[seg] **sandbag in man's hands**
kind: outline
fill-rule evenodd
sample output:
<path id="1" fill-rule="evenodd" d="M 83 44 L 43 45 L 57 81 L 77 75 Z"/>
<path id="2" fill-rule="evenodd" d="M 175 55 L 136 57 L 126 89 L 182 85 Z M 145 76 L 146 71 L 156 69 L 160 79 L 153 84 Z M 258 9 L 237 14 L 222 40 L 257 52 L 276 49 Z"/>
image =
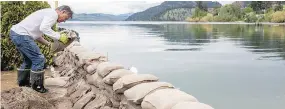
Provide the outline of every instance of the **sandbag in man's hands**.
<path id="1" fill-rule="evenodd" d="M 64 30 L 60 32 L 60 37 L 59 41 L 63 43 L 63 44 L 67 44 L 69 40 L 70 41 L 72 39 L 74 39 L 78 37 L 75 33 L 74 34 L 72 30 L 67 30 L 69 29 L 65 30 Z"/>
<path id="2" fill-rule="evenodd" d="M 59 41 L 63 43 L 63 44 L 67 44 L 67 43 L 69 40 L 68 35 L 66 33 L 62 32 L 61 31 Z"/>

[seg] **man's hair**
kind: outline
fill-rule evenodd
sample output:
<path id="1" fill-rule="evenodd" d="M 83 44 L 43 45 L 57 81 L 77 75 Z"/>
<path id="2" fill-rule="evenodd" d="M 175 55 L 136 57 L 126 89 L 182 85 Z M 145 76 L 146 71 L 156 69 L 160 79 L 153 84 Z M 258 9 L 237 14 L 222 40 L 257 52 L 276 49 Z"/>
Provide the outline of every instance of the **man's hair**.
<path id="1" fill-rule="evenodd" d="M 73 12 L 70 7 L 66 5 L 63 5 L 55 9 L 61 11 L 66 11 L 70 17 L 71 19 L 73 15 Z"/>

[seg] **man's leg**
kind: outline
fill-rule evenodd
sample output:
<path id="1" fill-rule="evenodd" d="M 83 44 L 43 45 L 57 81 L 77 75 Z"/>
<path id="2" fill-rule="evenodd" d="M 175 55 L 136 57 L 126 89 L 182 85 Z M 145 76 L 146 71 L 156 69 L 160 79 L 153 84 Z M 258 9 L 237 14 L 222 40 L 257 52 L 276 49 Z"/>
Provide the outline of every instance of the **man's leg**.
<path id="1" fill-rule="evenodd" d="M 39 48 L 34 41 L 29 44 L 30 47 L 28 47 L 33 49 L 24 49 L 27 51 L 25 51 L 27 55 L 32 62 L 31 72 L 30 75 L 30 79 L 31 87 L 35 90 L 39 92 L 43 93 L 47 92 L 47 89 L 44 88 L 44 68 L 45 58 L 43 54 L 41 53 Z"/>
<path id="2" fill-rule="evenodd" d="M 29 52 L 29 59 L 31 59 L 32 63 L 31 71 L 30 76 L 31 87 L 35 90 L 39 92 L 44 93 L 48 91 L 48 90 L 44 88 L 44 68 L 45 58 L 43 54 L 39 52 L 41 51 L 40 50 L 38 46 L 33 42 L 32 44 L 31 42 L 31 47 L 37 52 L 35 53 L 28 50 L 27 52 Z"/>
<path id="3" fill-rule="evenodd" d="M 23 62 L 21 66 L 18 70 L 18 76 L 17 81 L 18 79 L 18 84 L 19 86 L 23 86 L 30 87 L 30 74 L 32 62 L 28 57 L 19 50 L 18 50 L 21 54 L 23 58 Z"/>
<path id="4" fill-rule="evenodd" d="M 10 37 L 12 41 L 16 46 L 17 49 L 20 53 L 22 57 L 23 61 L 23 62 L 20 68 L 16 69 L 18 70 L 17 78 L 17 82 L 20 87 L 23 86 L 30 87 L 30 71 L 32 63 L 30 59 L 24 54 L 21 52 L 19 48 L 21 47 L 20 44 L 22 41 L 21 36 L 17 34 L 11 30 L 10 35 Z"/>
<path id="5" fill-rule="evenodd" d="M 37 91 L 43 93 L 47 92 L 47 89 L 45 89 L 43 84 L 44 78 L 44 73 L 43 69 L 44 67 L 45 59 L 44 55 L 40 52 L 40 49 L 34 41 L 30 36 L 21 35 L 18 39 L 18 48 L 21 52 L 22 53 L 29 59 L 30 59 L 32 63 L 30 76 L 30 80 L 32 88 Z"/>
<path id="6" fill-rule="evenodd" d="M 32 88 L 37 91 L 43 93 L 47 92 L 48 90 L 44 88 L 44 73 L 45 73 L 43 69 L 44 67 L 45 59 L 44 55 L 41 55 L 36 58 L 33 58 L 32 61 L 32 68 L 30 76 L 31 84 Z"/>

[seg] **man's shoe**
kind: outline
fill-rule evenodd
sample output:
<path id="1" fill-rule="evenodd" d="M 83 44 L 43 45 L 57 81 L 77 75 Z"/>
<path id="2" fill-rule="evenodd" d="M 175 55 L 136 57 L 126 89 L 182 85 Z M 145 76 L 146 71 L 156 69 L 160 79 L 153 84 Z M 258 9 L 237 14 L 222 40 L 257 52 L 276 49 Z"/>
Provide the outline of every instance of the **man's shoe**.
<path id="1" fill-rule="evenodd" d="M 17 69 L 18 71 L 17 78 L 18 84 L 20 87 L 24 87 L 22 86 L 26 87 L 30 87 L 30 69 Z"/>
<path id="2" fill-rule="evenodd" d="M 31 78 L 30 80 L 32 89 L 33 89 L 38 92 L 43 93 L 49 92 L 48 91 L 44 86 L 44 71 L 31 71 L 30 78 Z"/>

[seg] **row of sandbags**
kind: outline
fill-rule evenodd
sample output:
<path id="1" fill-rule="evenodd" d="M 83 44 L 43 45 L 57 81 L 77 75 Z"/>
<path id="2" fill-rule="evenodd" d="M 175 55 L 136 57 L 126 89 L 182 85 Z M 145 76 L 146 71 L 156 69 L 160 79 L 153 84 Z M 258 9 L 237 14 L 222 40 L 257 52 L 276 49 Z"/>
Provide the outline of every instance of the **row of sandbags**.
<path id="1" fill-rule="evenodd" d="M 194 97 L 184 92 L 174 88 L 172 84 L 165 82 L 159 82 L 157 77 L 153 75 L 149 74 L 138 74 L 134 73 L 129 70 L 125 69 L 122 65 L 110 62 L 108 62 L 105 56 L 99 53 L 94 52 L 90 52 L 83 47 L 78 44 L 73 44 L 67 48 L 60 54 L 55 62 L 58 66 L 57 76 L 53 78 L 46 79 L 46 85 L 65 87 L 67 90 L 65 95 L 69 97 L 72 104 L 72 108 L 77 109 L 110 109 L 114 108 L 127 109 L 139 108 L 146 109 L 213 109 L 212 107 L 206 104 L 200 102 Z M 58 83 L 53 83 L 50 81 L 58 81 Z"/>
<path id="2" fill-rule="evenodd" d="M 58 55 L 54 60 L 56 66 L 57 66 L 53 72 L 53 78 L 49 78 L 45 79 L 45 85 L 49 87 L 50 88 L 65 88 L 66 90 L 64 95 L 70 99 L 64 101 L 68 101 L 63 103 L 60 108 L 64 108 L 71 109 L 69 108 L 78 109 L 111 109 L 113 104 L 111 104 L 109 99 L 106 95 L 110 95 L 107 93 L 100 93 L 98 89 L 98 88 L 86 83 L 86 75 L 88 74 L 87 70 L 87 66 L 94 66 L 95 62 L 99 62 L 97 63 L 103 62 L 106 60 L 105 56 L 98 54 L 100 53 L 89 52 L 85 52 L 87 51 L 83 47 L 78 44 L 70 44 L 72 45 L 68 47 L 63 51 L 58 53 Z M 119 102 L 117 102 L 116 107 L 120 107 Z M 90 67 L 88 67 L 89 69 L 90 71 Z M 89 103 L 88 105 L 86 104 Z"/>

